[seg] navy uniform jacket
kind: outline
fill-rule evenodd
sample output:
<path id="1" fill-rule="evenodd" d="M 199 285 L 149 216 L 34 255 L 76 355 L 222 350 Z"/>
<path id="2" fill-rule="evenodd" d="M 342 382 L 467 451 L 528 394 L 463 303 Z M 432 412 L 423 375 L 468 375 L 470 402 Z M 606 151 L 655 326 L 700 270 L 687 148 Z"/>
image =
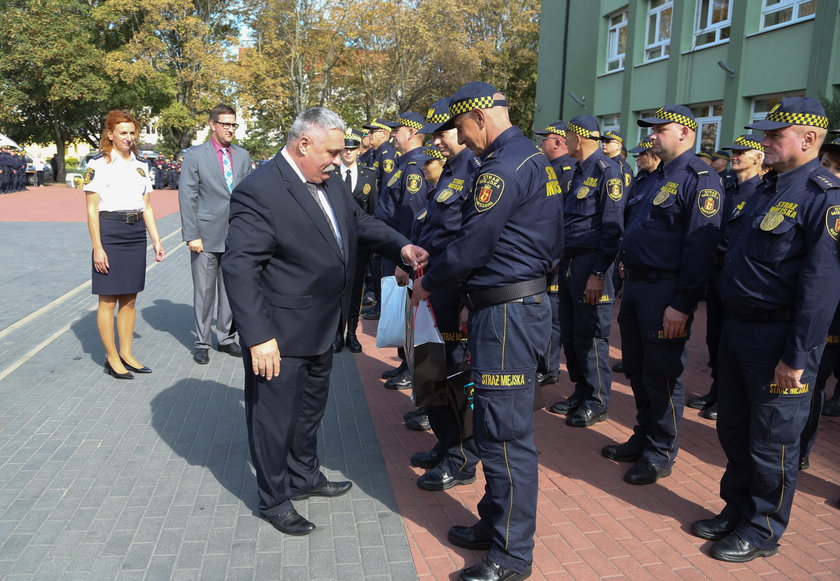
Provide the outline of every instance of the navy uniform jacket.
<path id="1" fill-rule="evenodd" d="M 748 317 L 783 309 L 792 309 L 792 321 L 789 326 L 787 343 L 782 359 L 791 368 L 804 369 L 809 353 L 824 343 L 837 305 L 840 282 L 840 181 L 815 159 L 793 170 L 780 174 L 773 172 L 767 175 L 735 219 L 728 242 L 719 292 L 727 312 Z"/>
<path id="2" fill-rule="evenodd" d="M 551 160 L 550 163 L 555 172 L 563 194 L 566 194 L 570 189 L 576 163 L 574 159 L 567 155 L 563 155 Z"/>
<path id="3" fill-rule="evenodd" d="M 370 165 L 376 171 L 377 189 L 380 201 L 382 192 L 385 185 L 390 179 L 397 168 L 398 163 L 397 161 L 399 156 L 394 148 L 389 142 L 385 142 L 375 149 L 373 155 L 373 161 Z M 377 211 L 377 218 L 382 218 Z"/>
<path id="4" fill-rule="evenodd" d="M 432 265 L 423 280 L 424 289 L 432 292 L 445 286 L 449 282 L 458 281 L 464 291 L 505 286 L 538 278 L 546 274 L 562 257 L 563 239 L 561 190 L 554 171 L 541 151 L 516 127 L 511 127 L 498 136 L 484 153 L 472 190 L 472 203 L 465 204 L 462 226 L 457 237 L 446 249 L 441 259 Z"/>
<path id="5" fill-rule="evenodd" d="M 436 188 L 431 194 L 426 208 L 417 218 L 421 223 L 416 238 L 417 244 L 429 252 L 431 262 L 442 255 L 446 248 L 456 237 L 461 228 L 464 203 L 471 200 L 473 180 L 479 166 L 470 148 L 466 148 L 457 155 L 447 160 Z"/>
<path id="6" fill-rule="evenodd" d="M 363 166 L 357 164 L 357 180 L 352 192 L 349 192 L 361 209 L 362 209 L 368 214 L 373 214 L 376 206 L 377 197 L 376 184 L 376 172 L 372 168 Z M 343 173 L 347 168 L 342 164 L 335 172 L 343 183 Z"/>
<path id="7" fill-rule="evenodd" d="M 390 226 L 406 236 L 410 236 L 413 220 L 426 206 L 428 199 L 428 185 L 422 171 L 422 164 L 425 159 L 422 147 L 418 147 L 399 157 L 398 167 L 381 189 L 376 211 L 376 216 Z"/>
<path id="8" fill-rule="evenodd" d="M 723 197 L 720 177 L 691 151 L 687 151 L 668 163 L 662 163 L 645 181 L 640 194 L 635 198 L 626 227 L 620 257 L 626 268 L 639 271 L 660 270 L 677 273 L 677 287 L 669 306 L 685 314 L 691 313 L 703 295 L 706 282 L 712 272 L 715 249 L 720 237 L 721 212 Z"/>
<path id="9" fill-rule="evenodd" d="M 586 160 L 577 163 L 570 191 L 564 193 L 564 217 L 565 249 L 598 249 L 598 259 L 594 267 L 600 272 L 606 271 L 614 261 L 618 252 L 624 225 L 624 208 L 625 204 L 623 178 L 618 166 L 601 151 L 595 150 Z"/>
<path id="10" fill-rule="evenodd" d="M 620 154 L 610 159 L 617 164 L 621 173 L 625 188 L 628 188 L 632 183 L 634 179 L 633 171 L 631 167 L 623 157 Z"/>
<path id="11" fill-rule="evenodd" d="M 370 148 L 359 156 L 357 161 L 360 166 L 364 166 L 373 168 L 375 150 L 372 148 Z"/>
<path id="12" fill-rule="evenodd" d="M 741 210 L 746 202 L 752 195 L 762 180 L 761 176 L 756 175 L 740 184 L 737 179 L 733 182 L 724 182 L 724 198 L 722 220 L 722 229 L 725 229 L 725 225 L 733 216 L 736 209 Z"/>

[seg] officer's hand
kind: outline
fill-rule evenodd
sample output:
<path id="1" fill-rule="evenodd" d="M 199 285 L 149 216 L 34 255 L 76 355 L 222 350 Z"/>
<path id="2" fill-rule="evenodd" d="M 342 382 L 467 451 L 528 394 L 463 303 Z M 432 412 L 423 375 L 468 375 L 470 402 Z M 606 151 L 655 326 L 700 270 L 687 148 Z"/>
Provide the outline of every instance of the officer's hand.
<path id="1" fill-rule="evenodd" d="M 775 369 L 774 376 L 774 382 L 780 389 L 794 389 L 803 387 L 800 380 L 804 371 L 803 369 L 794 369 L 786 365 L 783 361 L 779 361 Z"/>
<path id="2" fill-rule="evenodd" d="M 93 249 L 93 259 L 94 267 L 96 271 L 102 274 L 107 274 L 109 270 L 109 263 L 107 255 L 103 248 Z"/>
<path id="3" fill-rule="evenodd" d="M 598 304 L 603 293 L 605 282 L 603 278 L 599 278 L 593 275 L 588 278 L 584 294 L 584 302 L 588 304 L 596 305 Z"/>
<path id="4" fill-rule="evenodd" d="M 409 275 L 406 271 L 399 267 L 395 267 L 395 275 L 397 282 L 398 286 L 406 286 L 410 279 Z"/>
<path id="5" fill-rule="evenodd" d="M 663 318 L 663 331 L 665 338 L 669 339 L 684 336 L 686 331 L 686 324 L 688 320 L 688 315 L 681 312 L 671 307 L 666 307 Z"/>
<path id="6" fill-rule="evenodd" d="M 203 252 L 203 242 L 201 238 L 196 239 L 187 242 L 187 245 L 190 250 L 194 252 L 199 252 L 197 253 Z"/>
<path id="7" fill-rule="evenodd" d="M 165 257 L 165 250 L 161 242 L 157 241 L 158 242 L 153 242 L 153 248 L 155 252 L 155 262 L 161 262 Z"/>
<path id="8" fill-rule="evenodd" d="M 418 266 L 425 266 L 428 262 L 429 255 L 427 251 L 421 247 L 414 245 L 407 245 L 401 249 L 401 255 L 405 264 L 410 265 L 414 268 Z"/>
<path id="9" fill-rule="evenodd" d="M 416 279 L 413 286 L 413 291 L 411 295 L 411 306 L 416 307 L 420 301 L 428 299 L 430 293 L 422 285 L 423 277 L 419 277 L 421 278 Z"/>
<path id="10" fill-rule="evenodd" d="M 459 314 L 460 329 L 465 336 L 468 336 L 468 323 L 469 309 L 465 306 L 463 306 Z"/>
<path id="11" fill-rule="evenodd" d="M 620 278 L 624 280 L 625 274 L 625 269 L 623 263 L 619 262 L 617 266 Z"/>
<path id="12" fill-rule="evenodd" d="M 265 342 L 250 347 L 250 351 L 252 360 L 252 368 L 255 375 L 261 376 L 267 379 L 273 378 L 279 376 L 281 359 L 276 339 L 273 338 Z"/>

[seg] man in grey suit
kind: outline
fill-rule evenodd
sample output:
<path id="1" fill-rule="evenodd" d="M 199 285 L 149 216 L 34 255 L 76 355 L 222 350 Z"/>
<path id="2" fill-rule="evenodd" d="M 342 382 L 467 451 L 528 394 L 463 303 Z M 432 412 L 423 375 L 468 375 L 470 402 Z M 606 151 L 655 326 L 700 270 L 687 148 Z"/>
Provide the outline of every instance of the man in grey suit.
<path id="1" fill-rule="evenodd" d="M 196 340 L 193 358 L 197 364 L 209 363 L 209 350 L 211 346 L 211 324 L 214 307 L 216 307 L 216 336 L 219 350 L 235 357 L 242 357 L 241 348 L 236 341 L 232 315 L 220 268 L 227 235 L 231 190 L 250 172 L 251 158 L 246 150 L 232 143 L 237 126 L 235 110 L 226 105 L 216 105 L 209 114 L 210 138 L 207 142 L 188 149 L 183 162 L 179 190 L 180 213 L 182 225 L 182 237 L 191 251 L 191 268 L 194 287 L 194 305 L 196 325 Z"/>

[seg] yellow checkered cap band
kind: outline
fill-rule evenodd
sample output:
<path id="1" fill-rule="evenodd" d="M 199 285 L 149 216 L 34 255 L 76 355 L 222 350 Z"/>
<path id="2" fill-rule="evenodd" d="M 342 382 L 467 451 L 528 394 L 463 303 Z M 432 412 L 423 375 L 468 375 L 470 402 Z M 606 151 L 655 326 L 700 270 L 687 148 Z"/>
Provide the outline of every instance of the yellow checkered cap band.
<path id="1" fill-rule="evenodd" d="M 437 159 L 444 160 L 445 158 L 441 152 L 437 148 L 427 147 L 422 151 L 428 156 L 432 158 Z"/>
<path id="2" fill-rule="evenodd" d="M 368 124 L 369 127 L 373 127 L 390 131 L 392 130 L 392 128 L 382 123 L 377 120 L 375 120 Z"/>
<path id="3" fill-rule="evenodd" d="M 412 128 L 419 130 L 423 127 L 423 124 L 409 119 L 399 117 L 393 122 L 399 126 L 404 126 Z"/>
<path id="4" fill-rule="evenodd" d="M 451 104 L 449 108 L 449 112 L 452 117 L 477 109 L 486 109 L 494 107 L 494 100 L 492 95 L 482 97 L 469 99 Z"/>
<path id="5" fill-rule="evenodd" d="M 552 126 L 548 126 L 542 131 L 558 135 L 564 137 L 566 136 L 566 131 L 562 130 L 563 129 L 558 129 Z"/>
<path id="6" fill-rule="evenodd" d="M 618 142 L 623 144 L 623 138 L 611 131 L 607 131 L 604 135 L 606 137 L 612 140 L 618 141 Z"/>
<path id="7" fill-rule="evenodd" d="M 641 148 L 648 149 L 652 148 L 653 144 L 653 142 L 649 141 L 640 141 L 637 146 L 637 147 Z"/>
<path id="8" fill-rule="evenodd" d="M 766 119 L 768 121 L 792 124 L 797 125 L 812 126 L 827 129 L 828 127 L 828 117 L 808 113 L 792 113 L 776 110 L 767 114 Z"/>
<path id="9" fill-rule="evenodd" d="M 592 132 L 572 122 L 568 122 L 568 130 L 578 135 L 583 137 L 588 138 L 592 136 Z"/>
<path id="10" fill-rule="evenodd" d="M 689 117 L 676 113 L 667 111 L 661 108 L 654 113 L 653 117 L 659 118 L 685 126 L 695 131 L 696 131 L 698 126 L 696 122 Z"/>
<path id="11" fill-rule="evenodd" d="M 748 139 L 747 139 L 742 136 L 740 136 L 734 140 L 734 145 L 738 145 L 751 148 L 759 151 L 764 153 L 764 147 L 758 142 Z"/>
<path id="12" fill-rule="evenodd" d="M 448 111 L 439 113 L 435 113 L 434 109 L 430 109 L 426 117 L 427 124 L 433 124 L 444 123 L 450 119 L 451 117 Z"/>

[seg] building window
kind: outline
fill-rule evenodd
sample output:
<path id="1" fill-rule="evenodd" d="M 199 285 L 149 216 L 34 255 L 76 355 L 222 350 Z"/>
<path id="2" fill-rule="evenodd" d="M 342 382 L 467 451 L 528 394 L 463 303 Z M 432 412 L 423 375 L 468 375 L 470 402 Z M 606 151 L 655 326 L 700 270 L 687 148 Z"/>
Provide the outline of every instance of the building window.
<path id="1" fill-rule="evenodd" d="M 690 107 L 698 126 L 697 132 L 698 138 L 694 148 L 698 152 L 703 151 L 708 153 L 712 153 L 718 150 L 720 146 L 719 141 L 721 123 L 723 111 L 723 103 L 714 103 L 712 104 L 698 105 Z"/>
<path id="2" fill-rule="evenodd" d="M 669 56 L 670 48 L 671 28 L 673 0 L 649 0 L 648 6 L 647 31 L 645 50 L 645 62 L 652 61 Z"/>
<path id="3" fill-rule="evenodd" d="M 620 131 L 621 123 L 621 117 L 618 113 L 613 115 L 605 115 L 600 118 L 600 130 L 602 135 L 608 131 Z"/>
<path id="4" fill-rule="evenodd" d="M 695 31 L 696 38 L 695 47 L 700 47 L 711 44 L 722 42 L 730 38 L 731 18 L 731 0 L 698 0 L 697 7 L 697 15 Z"/>
<path id="5" fill-rule="evenodd" d="M 817 0 L 763 0 L 762 13 L 762 29 L 764 30 L 791 24 L 812 18 L 815 16 Z"/>
<path id="6" fill-rule="evenodd" d="M 640 142 L 652 132 L 651 127 L 638 127 L 638 142 Z M 638 114 L 637 119 L 640 119 L 653 116 L 656 113 L 657 109 L 652 109 L 654 110 L 640 111 Z M 635 146 L 635 144 L 626 144 L 628 148 Z"/>
<path id="7" fill-rule="evenodd" d="M 623 70 L 627 39 L 627 16 L 628 12 L 626 9 L 608 17 L 608 42 L 606 68 L 607 72 Z"/>
<path id="8" fill-rule="evenodd" d="M 757 97 L 752 100 L 751 106 L 750 123 L 765 119 L 768 112 L 785 97 L 805 97 L 805 92 L 796 92 L 779 95 Z"/>

